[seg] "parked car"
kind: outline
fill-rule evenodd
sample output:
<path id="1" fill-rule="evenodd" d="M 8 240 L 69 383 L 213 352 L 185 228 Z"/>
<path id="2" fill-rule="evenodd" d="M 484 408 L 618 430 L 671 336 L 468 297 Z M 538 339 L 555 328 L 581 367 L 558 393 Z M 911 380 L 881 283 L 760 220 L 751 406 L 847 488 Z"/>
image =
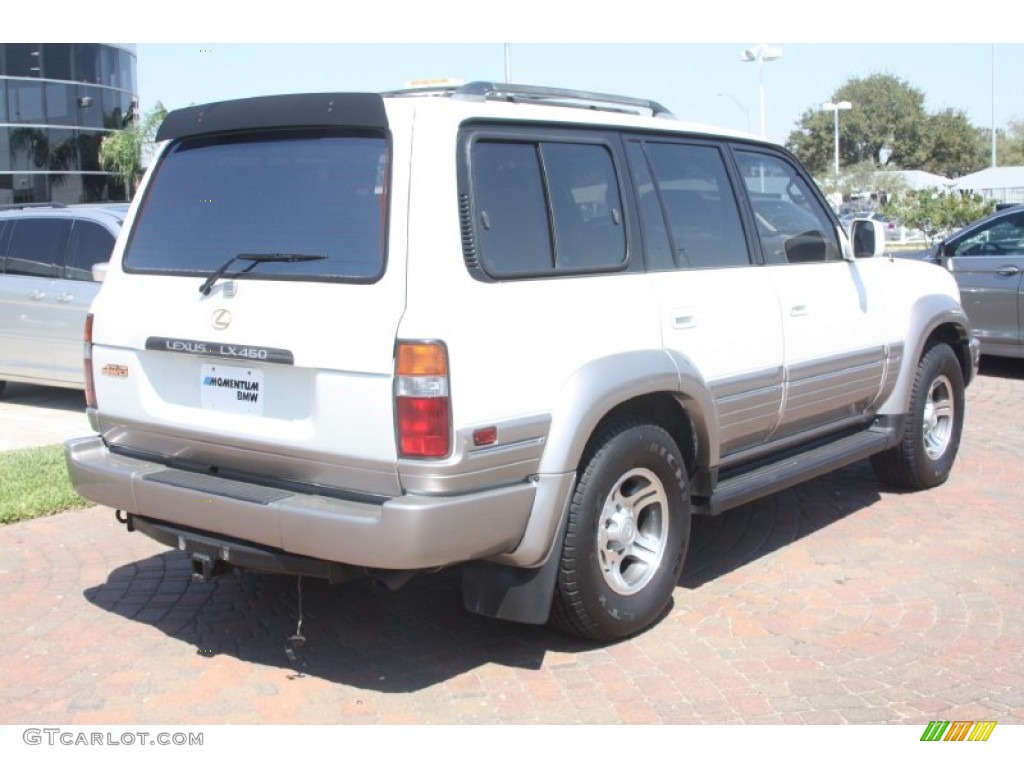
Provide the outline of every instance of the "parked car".
<path id="1" fill-rule="evenodd" d="M 93 279 L 92 265 L 108 261 L 128 208 L 128 203 L 65 205 L 54 204 L 9 206 L 0 211 L 0 393 L 6 380 L 61 387 L 83 388 L 84 382 L 81 348 L 86 316 L 100 284 Z"/>
<path id="2" fill-rule="evenodd" d="M 980 341 L 982 354 L 1024 359 L 1024 204 L 1001 209 L 957 231 L 918 256 L 946 267 L 953 275 L 960 288 L 962 305 L 970 318 L 975 333 Z"/>
<path id="3" fill-rule="evenodd" d="M 80 495 L 115 508 L 124 524 L 189 555 L 197 581 L 237 567 L 342 580 L 367 575 L 394 587 L 421 570 L 461 565 L 464 606 L 481 615 L 541 624 L 590 639 L 617 639 L 644 630 L 664 613 L 683 569 L 693 515 L 715 515 L 868 456 L 885 482 L 923 489 L 946 481 L 956 456 L 964 417 L 964 388 L 976 371 L 977 348 L 950 274 L 932 265 L 884 258 L 884 231 L 877 221 L 856 222 L 851 243 L 803 166 L 781 146 L 677 120 L 652 100 L 538 87 L 473 82 L 464 86 L 380 94 L 291 94 L 225 102 L 173 111 L 158 130 L 159 154 L 136 199 L 138 212 L 114 256 L 87 327 L 87 412 L 96 434 L 66 443 L 69 472 Z"/>

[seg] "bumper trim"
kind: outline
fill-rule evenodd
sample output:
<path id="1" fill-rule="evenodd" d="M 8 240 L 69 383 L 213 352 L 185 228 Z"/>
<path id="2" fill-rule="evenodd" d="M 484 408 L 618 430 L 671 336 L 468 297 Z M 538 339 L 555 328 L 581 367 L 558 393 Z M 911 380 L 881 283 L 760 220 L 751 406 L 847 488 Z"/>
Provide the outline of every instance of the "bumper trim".
<path id="1" fill-rule="evenodd" d="M 537 492 L 536 483 L 528 482 L 454 496 L 398 496 L 376 504 L 296 492 L 173 469 L 174 484 L 166 483 L 169 469 L 164 465 L 111 452 L 98 435 L 66 442 L 65 449 L 69 472 L 76 491 L 88 499 L 167 525 L 189 528 L 203 535 L 236 538 L 292 555 L 369 568 L 404 570 L 438 567 L 513 551 L 522 539 Z"/>

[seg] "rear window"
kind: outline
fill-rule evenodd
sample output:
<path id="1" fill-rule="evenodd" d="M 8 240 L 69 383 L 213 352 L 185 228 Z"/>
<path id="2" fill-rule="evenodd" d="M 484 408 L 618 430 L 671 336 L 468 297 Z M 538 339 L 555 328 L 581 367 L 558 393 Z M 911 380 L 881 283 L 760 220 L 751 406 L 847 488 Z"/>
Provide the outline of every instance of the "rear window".
<path id="1" fill-rule="evenodd" d="M 125 271 L 190 275 L 210 274 L 240 254 L 282 254 L 324 257 L 313 260 L 282 262 L 235 261 L 224 277 L 242 276 L 249 279 L 284 279 L 373 281 L 382 274 L 384 263 L 384 223 L 388 141 L 382 135 L 267 133 L 233 138 L 196 138 L 182 140 L 170 149 L 156 170 L 126 249 L 123 264 Z"/>

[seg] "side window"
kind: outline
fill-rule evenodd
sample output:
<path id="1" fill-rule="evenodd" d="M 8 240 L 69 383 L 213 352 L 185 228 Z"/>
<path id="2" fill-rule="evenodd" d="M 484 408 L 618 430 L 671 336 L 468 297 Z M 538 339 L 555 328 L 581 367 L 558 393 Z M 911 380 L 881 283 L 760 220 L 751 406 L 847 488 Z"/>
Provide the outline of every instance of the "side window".
<path id="1" fill-rule="evenodd" d="M 63 264 L 63 255 L 70 227 L 70 221 L 65 219 L 23 219 L 16 222 L 11 233 L 7 257 L 6 274 L 46 277 L 56 277 L 59 264 Z"/>
<path id="2" fill-rule="evenodd" d="M 109 261 L 115 242 L 114 237 L 101 225 L 88 221 L 78 220 L 73 225 L 64 272 L 64 277 L 71 280 L 92 281 L 91 269 L 94 264 Z"/>
<path id="3" fill-rule="evenodd" d="M 474 196 L 477 214 L 477 231 L 486 271 L 495 276 L 510 276 L 550 271 L 553 267 L 553 256 L 548 226 L 547 209 L 536 145 L 501 142 L 479 142 L 473 147 L 472 166 Z"/>
<path id="4" fill-rule="evenodd" d="M 981 256 L 990 255 L 1017 254 L 1024 253 L 1024 213 L 1016 216 L 1005 218 L 991 224 L 982 230 L 962 240 L 955 246 L 953 254 L 957 256 Z"/>
<path id="5" fill-rule="evenodd" d="M 770 263 L 809 263 L 841 260 L 842 253 L 837 234 L 829 216 L 794 166 L 779 157 L 750 151 L 736 151 L 736 158 L 750 202 L 766 259 Z"/>
<path id="6" fill-rule="evenodd" d="M 664 214 L 677 266 L 693 268 L 720 268 L 750 265 L 750 259 L 736 200 L 719 150 L 712 146 L 649 142 L 645 146 L 656 185 L 658 202 Z"/>
<path id="7" fill-rule="evenodd" d="M 610 151 L 603 145 L 562 142 L 524 142 L 481 140 L 472 146 L 471 170 L 477 233 L 482 265 L 487 273 L 495 277 L 523 277 L 565 272 L 605 271 L 626 265 L 626 242 L 618 182 Z"/>

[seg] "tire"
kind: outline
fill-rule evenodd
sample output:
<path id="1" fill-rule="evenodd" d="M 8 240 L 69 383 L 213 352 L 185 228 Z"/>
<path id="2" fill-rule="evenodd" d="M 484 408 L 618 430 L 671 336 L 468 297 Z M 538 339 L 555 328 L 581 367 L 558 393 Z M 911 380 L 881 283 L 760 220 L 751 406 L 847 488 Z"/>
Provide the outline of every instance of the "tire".
<path id="1" fill-rule="evenodd" d="M 900 444 L 884 452 L 872 456 L 872 466 L 881 480 L 898 487 L 920 491 L 946 482 L 957 454 L 963 426 L 965 394 L 962 370 L 954 351 L 946 344 L 937 344 L 929 349 L 920 361 L 913 386 L 910 403 Z"/>
<path id="2" fill-rule="evenodd" d="M 549 624 L 560 631 L 589 640 L 616 640 L 644 630 L 664 612 L 679 578 L 689 541 L 691 514 L 686 467 L 677 445 L 662 427 L 638 422 L 620 422 L 605 430 L 595 442 L 595 448 L 584 459 L 571 503 Z"/>
<path id="3" fill-rule="evenodd" d="M 6 385 L 6 381 L 0 380 L 0 396 L 2 396 L 4 390 Z"/>

